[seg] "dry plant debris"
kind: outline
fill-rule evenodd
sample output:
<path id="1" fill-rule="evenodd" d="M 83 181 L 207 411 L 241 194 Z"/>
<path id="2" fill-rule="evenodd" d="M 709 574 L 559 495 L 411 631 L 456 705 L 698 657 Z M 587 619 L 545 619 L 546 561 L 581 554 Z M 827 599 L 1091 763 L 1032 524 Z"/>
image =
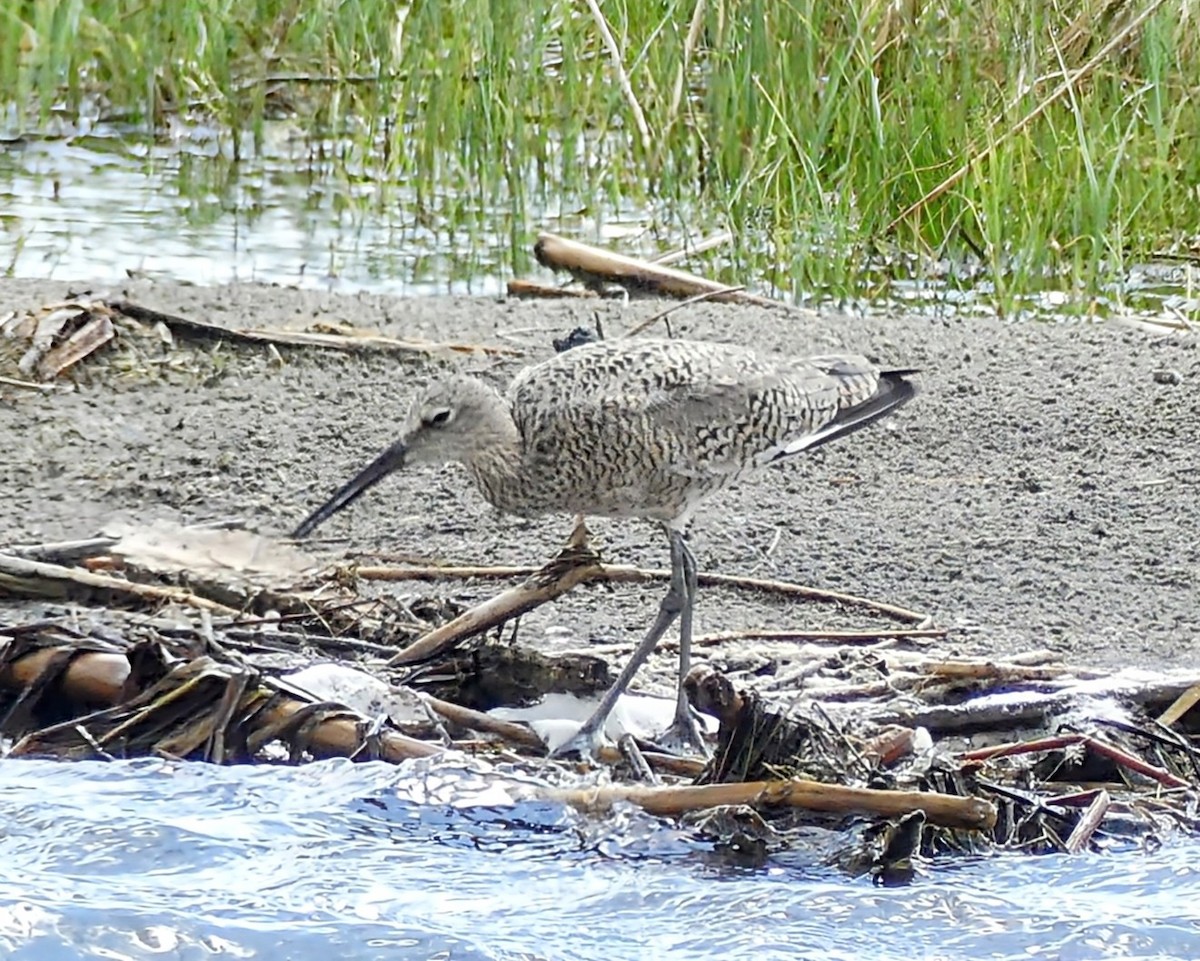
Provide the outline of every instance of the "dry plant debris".
<path id="1" fill-rule="evenodd" d="M 341 324 L 322 324 L 302 329 L 230 328 L 199 319 L 180 317 L 122 299 L 95 297 L 50 304 L 0 315 L 0 386 L 36 389 L 67 374 L 86 376 L 87 360 L 121 377 L 155 377 L 170 372 L 204 375 L 216 362 L 187 348 L 188 344 L 211 347 L 226 343 L 253 345 L 276 351 L 280 348 L 316 348 L 358 352 L 369 351 L 422 355 L 449 354 L 481 354 L 489 356 L 519 356 L 521 352 L 508 347 L 395 338 Z"/>
<path id="2" fill-rule="evenodd" d="M 429 596 L 363 597 L 360 588 L 373 582 L 486 576 L 487 568 L 379 567 L 318 567 L 308 555 L 244 531 L 159 525 L 66 544 L 22 546 L 0 554 L 0 628 L 0 733 L 9 738 L 8 755 L 109 758 L 153 754 L 223 763 L 344 756 L 398 761 L 459 748 L 548 765 L 530 729 L 483 713 L 496 704 L 530 703 L 551 690 L 600 691 L 608 685 L 607 663 L 584 652 L 553 659 L 503 639 L 503 624 L 586 580 L 652 578 L 665 573 L 607 567 L 585 551 L 569 549 L 540 570 L 501 569 L 523 582 L 466 612 Z M 1006 660 L 972 661 L 912 647 L 937 642 L 937 631 L 892 626 L 926 621 L 922 614 L 843 595 L 829 596 L 782 582 L 742 581 L 740 589 L 798 592 L 820 602 L 855 605 L 881 623 L 859 632 L 770 632 L 782 638 L 800 634 L 808 669 L 790 676 L 787 704 L 767 684 L 753 690 L 704 665 L 693 670 L 688 687 L 693 704 L 721 721 L 712 760 L 671 757 L 640 744 L 603 756 L 633 780 L 603 788 L 547 788 L 543 795 L 591 811 L 625 800 L 660 814 L 690 817 L 704 809 L 706 829 L 748 841 L 759 823 L 766 847 L 787 843 L 800 824 L 867 825 L 835 860 L 848 871 L 870 873 L 882 883 L 904 881 L 930 855 L 996 848 L 1071 851 L 1196 827 L 1200 761 L 1192 738 L 1200 678 L 1114 675 L 1069 669 L 1044 651 Z M 328 700 L 292 679 L 318 676 L 317 660 L 341 662 L 379 689 L 409 691 L 404 713 Z M 1086 709 L 1104 697 L 1113 705 L 1104 717 Z"/>

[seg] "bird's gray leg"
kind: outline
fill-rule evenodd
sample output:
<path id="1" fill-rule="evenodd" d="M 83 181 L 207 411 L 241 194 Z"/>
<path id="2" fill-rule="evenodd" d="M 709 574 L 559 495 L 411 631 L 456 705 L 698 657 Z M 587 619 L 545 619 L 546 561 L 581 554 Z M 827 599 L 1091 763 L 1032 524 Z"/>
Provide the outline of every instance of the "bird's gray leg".
<path id="1" fill-rule="evenodd" d="M 687 550 L 681 535 L 671 530 L 671 575 L 670 586 L 660 605 L 655 621 L 613 684 L 605 694 L 594 712 L 573 737 L 552 752 L 551 756 L 558 757 L 574 753 L 592 757 L 603 739 L 603 728 L 614 706 L 666 631 L 685 608 L 686 585 L 683 552 Z"/>
<path id="2" fill-rule="evenodd" d="M 676 708 L 673 723 L 660 739 L 664 747 L 671 749 L 691 749 L 706 757 L 710 755 L 686 696 L 684 682 L 690 669 L 694 607 L 698 591 L 698 569 L 696 560 L 682 532 L 669 529 L 668 534 L 671 539 L 673 564 L 675 555 L 678 550 L 683 575 L 682 579 L 684 596 L 682 609 L 680 613 L 680 646 Z"/>

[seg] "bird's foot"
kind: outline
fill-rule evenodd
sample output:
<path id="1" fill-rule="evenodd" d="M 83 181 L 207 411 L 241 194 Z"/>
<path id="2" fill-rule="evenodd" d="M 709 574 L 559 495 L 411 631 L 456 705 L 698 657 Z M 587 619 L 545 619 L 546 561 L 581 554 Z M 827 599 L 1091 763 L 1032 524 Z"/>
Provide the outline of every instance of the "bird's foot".
<path id="1" fill-rule="evenodd" d="M 706 761 L 711 757 L 712 753 L 702 732 L 697 717 L 690 711 L 678 712 L 670 727 L 655 739 L 655 744 L 666 752 L 682 756 L 699 756 Z"/>
<path id="2" fill-rule="evenodd" d="M 577 757 L 585 760 L 594 761 L 598 760 L 600 748 L 605 744 L 603 732 L 595 726 L 585 723 L 574 735 L 548 752 L 548 758 L 556 760 L 563 760 Z"/>

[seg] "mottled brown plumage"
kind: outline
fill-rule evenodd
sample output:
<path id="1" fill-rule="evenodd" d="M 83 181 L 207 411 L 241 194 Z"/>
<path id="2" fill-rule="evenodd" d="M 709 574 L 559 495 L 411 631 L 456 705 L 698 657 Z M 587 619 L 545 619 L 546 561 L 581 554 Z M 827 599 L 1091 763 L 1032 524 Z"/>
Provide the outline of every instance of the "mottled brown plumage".
<path id="1" fill-rule="evenodd" d="M 758 469 L 864 427 L 910 400 L 917 392 L 909 371 L 881 371 L 859 356 L 841 355 L 795 360 L 762 356 L 744 347 L 696 341 L 633 339 L 600 342 L 570 349 L 518 374 L 504 396 L 476 378 L 457 376 L 436 382 L 416 396 L 398 441 L 301 524 L 294 535 L 301 538 L 390 472 L 409 462 L 462 462 L 484 496 L 500 510 L 525 516 L 553 512 L 587 515 L 639 517 L 663 522 L 669 533 L 674 578 L 656 623 L 617 683 L 571 747 L 590 747 L 618 695 L 675 616 L 681 615 L 681 681 L 687 667 L 696 565 L 681 535 L 702 500 Z M 676 721 L 681 726 L 690 721 L 681 691 Z"/>

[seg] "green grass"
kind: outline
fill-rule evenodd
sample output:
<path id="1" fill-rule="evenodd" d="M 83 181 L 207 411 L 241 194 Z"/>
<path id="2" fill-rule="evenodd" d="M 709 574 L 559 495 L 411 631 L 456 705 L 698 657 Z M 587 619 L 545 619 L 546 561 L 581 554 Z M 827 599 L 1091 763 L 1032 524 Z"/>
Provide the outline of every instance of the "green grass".
<path id="1" fill-rule="evenodd" d="M 23 113 L 29 130 L 44 128 L 52 112 L 94 109 L 150 134 L 175 115 L 217 123 L 238 155 L 255 148 L 267 117 L 291 116 L 319 142 L 333 138 L 336 175 L 373 184 L 372 203 L 392 204 L 397 184 L 415 191 L 420 214 L 448 231 L 483 236 L 500 215 L 516 271 L 525 270 L 532 233 L 554 225 L 530 214 L 544 209 L 586 212 L 598 225 L 630 206 L 656 214 L 655 228 L 670 239 L 728 224 L 738 239 L 722 270 L 727 280 L 755 277 L 796 298 L 818 291 L 857 296 L 876 289 L 882 275 L 932 272 L 947 261 L 978 261 L 986 270 L 997 309 L 1015 310 L 1024 295 L 1055 284 L 1075 292 L 1081 309 L 1133 263 L 1197 240 L 1200 172 L 1200 38 L 1190 0 L 1166 1 L 1117 48 L 1028 124 L 1022 119 L 1152 4 L 1110 0 L 948 0 L 940 5 L 886 0 L 707 0 L 693 46 L 687 42 L 698 0 L 605 0 L 601 5 L 650 136 L 643 138 L 596 23 L 583 0 L 423 0 L 401 7 L 389 0 L 6 0 L 0 10 L 0 96 Z M 897 223 L 897 216 L 975 157 L 965 177 Z"/>

